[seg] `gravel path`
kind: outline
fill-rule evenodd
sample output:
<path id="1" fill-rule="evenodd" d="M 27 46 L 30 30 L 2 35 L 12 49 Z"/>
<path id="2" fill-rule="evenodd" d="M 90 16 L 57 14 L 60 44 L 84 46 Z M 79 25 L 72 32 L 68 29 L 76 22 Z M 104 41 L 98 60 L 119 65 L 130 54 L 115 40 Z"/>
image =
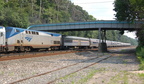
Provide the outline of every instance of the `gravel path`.
<path id="1" fill-rule="evenodd" d="M 89 84 L 144 84 L 143 78 L 142 78 L 138 76 L 140 75 L 131 73 L 132 72 L 138 71 L 139 67 L 139 63 L 134 53 L 135 52 L 134 49 L 129 49 L 127 50 L 121 50 L 113 51 L 111 52 L 116 53 L 113 57 L 100 63 L 99 66 L 101 66 L 102 69 L 102 67 L 106 70 L 99 72 L 101 73 L 97 73 L 86 83 Z M 98 67 L 98 66 L 94 66 L 97 67 Z"/>
<path id="2" fill-rule="evenodd" d="M 133 71 L 138 71 L 139 66 L 138 68 L 139 63 L 136 58 L 136 56 L 132 53 L 133 49 L 130 49 L 126 50 L 112 50 L 108 53 L 99 53 L 95 51 L 91 51 L 75 53 L 65 54 L 61 55 L 57 55 L 45 57 L 30 58 L 13 60 L 5 61 L 0 61 L 0 84 L 7 84 L 11 83 L 22 84 L 46 84 L 56 79 L 60 79 L 52 83 L 55 84 L 104 84 L 144 84 L 144 82 L 141 77 L 140 78 L 138 74 L 132 73 L 130 72 Z M 84 69 L 80 70 L 78 70 L 89 65 L 93 63 L 97 64 L 95 64 Z M 56 69 L 61 68 L 70 65 L 75 65 L 59 70 Z M 105 60 L 101 61 L 100 63 L 97 63 L 100 60 L 109 57 L 109 56 L 113 56 Z M 27 79 L 19 82 L 15 82 L 22 79 Z M 51 73 L 48 72 L 55 70 L 57 70 Z M 78 62 L 83 62 L 81 61 L 85 61 L 84 63 L 80 63 Z M 92 59 L 92 58 L 95 60 L 89 60 L 87 59 Z M 71 73 L 74 72 L 76 72 L 75 73 Z M 93 58 L 98 58 L 96 59 Z M 77 72 L 74 71 L 79 71 Z"/>

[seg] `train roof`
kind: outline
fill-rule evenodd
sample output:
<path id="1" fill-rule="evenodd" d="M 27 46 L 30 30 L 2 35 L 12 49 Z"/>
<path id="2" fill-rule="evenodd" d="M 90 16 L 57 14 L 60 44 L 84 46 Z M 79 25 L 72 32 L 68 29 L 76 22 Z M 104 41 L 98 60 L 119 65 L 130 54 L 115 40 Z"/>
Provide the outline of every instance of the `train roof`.
<path id="1" fill-rule="evenodd" d="M 82 37 L 72 36 L 65 36 L 65 38 L 74 39 L 78 39 L 85 40 L 89 40 L 89 38 Z"/>
<path id="2" fill-rule="evenodd" d="M 5 27 L 7 32 L 6 38 L 8 38 L 20 33 L 24 31 L 32 31 L 46 34 L 53 36 L 61 36 L 61 34 L 49 32 L 39 31 L 34 30 L 30 30 L 22 28 L 14 27 Z M 17 31 L 17 32 L 16 33 L 16 31 Z"/>

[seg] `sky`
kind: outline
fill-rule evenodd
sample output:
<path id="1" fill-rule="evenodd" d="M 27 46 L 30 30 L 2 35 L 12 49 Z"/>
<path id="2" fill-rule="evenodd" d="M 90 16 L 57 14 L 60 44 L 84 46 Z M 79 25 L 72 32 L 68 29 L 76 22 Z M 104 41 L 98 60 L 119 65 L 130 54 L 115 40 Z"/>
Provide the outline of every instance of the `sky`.
<path id="1" fill-rule="evenodd" d="M 115 11 L 113 11 L 114 7 L 114 4 L 113 4 L 115 0 L 70 0 L 76 5 L 78 5 L 82 7 L 84 11 L 85 9 L 89 14 L 90 15 L 94 16 L 97 20 L 115 20 L 115 15 L 114 17 Z M 125 35 L 134 39 L 135 39 L 136 35 L 135 37 L 135 32 L 131 33 L 130 33 L 126 31 L 124 35 Z"/>

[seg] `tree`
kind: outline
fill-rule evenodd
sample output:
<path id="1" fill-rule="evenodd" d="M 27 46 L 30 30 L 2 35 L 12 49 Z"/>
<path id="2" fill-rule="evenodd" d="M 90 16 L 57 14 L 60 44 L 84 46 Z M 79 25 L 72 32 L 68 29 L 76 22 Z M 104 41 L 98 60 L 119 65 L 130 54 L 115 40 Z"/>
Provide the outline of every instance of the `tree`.
<path id="1" fill-rule="evenodd" d="M 114 11 L 116 11 L 115 17 L 116 15 L 117 20 L 122 21 L 133 21 L 139 17 L 138 14 L 137 8 L 135 4 L 137 3 L 133 3 L 136 1 L 134 0 L 115 0 L 114 5 L 115 9 L 114 7 Z"/>
<path id="2" fill-rule="evenodd" d="M 116 11 L 116 15 L 115 15 L 117 19 L 117 20 L 122 21 L 127 21 L 132 22 L 137 20 L 142 21 L 144 20 L 144 0 L 115 0 L 114 5 L 115 8 L 113 9 Z M 139 45 L 140 45 L 144 46 L 144 36 L 143 38 L 144 34 L 144 31 L 143 26 L 141 29 L 137 30 L 137 33 L 136 34 L 138 38 Z"/>

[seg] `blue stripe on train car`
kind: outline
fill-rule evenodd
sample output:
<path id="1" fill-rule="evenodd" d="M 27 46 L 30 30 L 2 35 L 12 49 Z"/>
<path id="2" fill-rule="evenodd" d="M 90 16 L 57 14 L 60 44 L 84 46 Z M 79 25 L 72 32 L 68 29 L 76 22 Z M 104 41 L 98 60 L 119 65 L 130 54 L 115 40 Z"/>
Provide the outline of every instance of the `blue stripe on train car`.
<path id="1" fill-rule="evenodd" d="M 60 34 L 48 32 L 45 33 L 48 34 L 52 36 L 56 36 L 57 37 L 62 35 Z"/>

